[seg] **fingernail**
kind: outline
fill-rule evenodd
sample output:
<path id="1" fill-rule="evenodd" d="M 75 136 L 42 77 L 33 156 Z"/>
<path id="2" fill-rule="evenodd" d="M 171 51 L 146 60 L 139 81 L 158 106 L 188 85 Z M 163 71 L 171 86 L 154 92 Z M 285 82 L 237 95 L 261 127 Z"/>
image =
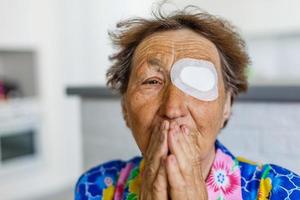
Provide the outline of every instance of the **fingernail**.
<path id="1" fill-rule="evenodd" d="M 163 121 L 160 126 L 160 129 L 163 130 L 164 130 L 164 121 Z"/>
<path id="2" fill-rule="evenodd" d="M 174 137 L 176 140 L 177 142 L 178 138 L 178 135 L 179 133 L 177 129 L 175 129 L 173 133 Z"/>
<path id="3" fill-rule="evenodd" d="M 175 131 L 176 135 L 178 135 L 180 131 L 179 127 L 177 126 L 175 130 L 177 131 Z"/>
<path id="4" fill-rule="evenodd" d="M 163 123 L 163 128 L 165 131 L 168 127 L 168 121 L 165 120 Z"/>
<path id="5" fill-rule="evenodd" d="M 189 135 L 189 129 L 187 127 L 183 126 L 183 132 L 187 135 Z"/>

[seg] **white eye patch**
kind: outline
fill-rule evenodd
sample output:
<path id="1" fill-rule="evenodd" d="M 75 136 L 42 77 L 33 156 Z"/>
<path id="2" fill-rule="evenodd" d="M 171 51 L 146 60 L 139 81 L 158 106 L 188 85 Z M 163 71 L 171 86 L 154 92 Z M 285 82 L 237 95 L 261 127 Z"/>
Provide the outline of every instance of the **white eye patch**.
<path id="1" fill-rule="evenodd" d="M 172 67 L 170 74 L 171 80 L 174 85 L 187 94 L 201 100 L 207 101 L 211 101 L 215 100 L 218 96 L 218 82 L 217 73 L 214 65 L 210 62 L 205 60 L 201 60 L 189 58 L 184 58 L 175 62 Z"/>

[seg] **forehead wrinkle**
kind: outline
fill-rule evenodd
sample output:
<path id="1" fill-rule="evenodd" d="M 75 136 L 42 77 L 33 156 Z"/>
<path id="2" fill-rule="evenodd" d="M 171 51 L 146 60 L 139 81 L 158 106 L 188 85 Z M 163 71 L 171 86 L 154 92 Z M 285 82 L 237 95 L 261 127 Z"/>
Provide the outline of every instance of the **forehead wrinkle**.
<path id="1" fill-rule="evenodd" d="M 170 38 L 169 36 L 161 35 L 163 33 L 156 33 L 152 35 L 151 35 L 147 38 L 144 39 L 138 46 L 136 50 L 137 52 L 141 51 L 140 52 L 151 49 L 164 49 L 164 51 L 170 51 L 171 48 L 171 52 L 172 52 L 175 46 L 174 42 L 177 42 L 173 39 L 175 38 Z"/>
<path id="2" fill-rule="evenodd" d="M 176 50 L 176 60 L 183 58 L 190 58 L 206 60 L 211 62 L 216 66 L 220 66 L 220 59 L 219 54 L 216 48 L 206 48 L 206 46 L 202 45 L 194 45 L 192 46 L 182 46 L 177 49 Z"/>
<path id="3" fill-rule="evenodd" d="M 168 37 L 161 35 L 156 35 L 145 39 L 139 44 L 137 49 L 142 48 L 156 46 L 160 46 L 173 47 L 174 45 L 174 40 L 169 37 Z"/>
<path id="4" fill-rule="evenodd" d="M 217 56 L 212 56 L 212 55 L 208 53 L 203 53 L 201 50 L 199 53 L 199 50 L 190 51 L 186 51 L 182 50 L 183 51 L 177 51 L 176 54 L 176 60 L 178 60 L 184 58 L 190 58 L 202 60 L 206 60 L 212 62 L 215 66 L 219 66 L 219 61 Z"/>
<path id="5" fill-rule="evenodd" d="M 154 43 L 156 42 L 161 43 L 162 39 L 165 42 L 173 43 L 174 41 L 174 39 L 169 38 L 171 37 L 164 35 L 159 34 L 161 33 L 158 33 L 151 35 L 147 38 L 146 38 L 141 42 L 141 46 L 144 43 Z"/>
<path id="6" fill-rule="evenodd" d="M 137 49 L 137 54 L 141 54 L 154 53 L 163 53 L 170 54 L 174 53 L 174 44 L 168 44 L 160 42 L 161 43 L 155 43 L 145 44 L 145 46 L 143 46 Z"/>
<path id="7" fill-rule="evenodd" d="M 194 50 L 192 49 L 196 50 L 200 50 L 205 52 L 209 52 L 216 53 L 217 51 L 216 47 L 214 46 L 209 45 L 199 42 L 193 41 L 195 42 L 180 42 L 176 43 L 175 49 L 178 50 L 190 50 L 188 49 Z"/>
<path id="8" fill-rule="evenodd" d="M 200 35 L 194 35 L 186 34 L 184 35 L 173 37 L 173 35 L 166 35 L 165 36 L 166 32 L 162 32 L 160 33 L 156 33 L 143 40 L 141 44 L 137 47 L 136 54 L 136 59 L 138 65 L 141 60 L 147 59 L 155 54 L 162 54 L 166 56 L 157 56 L 162 58 L 164 57 L 168 58 L 168 57 L 172 59 L 171 66 L 178 59 L 186 57 L 198 59 L 202 59 L 210 61 L 216 66 L 220 66 L 220 60 L 218 51 L 215 45 L 211 41 Z"/>
<path id="9" fill-rule="evenodd" d="M 142 42 L 137 48 L 135 54 L 136 57 L 146 57 L 150 54 L 173 54 L 174 52 L 174 44 L 170 43 L 160 42 L 162 41 L 159 41 L 155 42 L 149 42 L 151 43 L 146 42 Z"/>
<path id="10" fill-rule="evenodd" d="M 142 73 L 141 71 L 145 69 L 153 69 L 158 72 L 164 72 L 164 66 L 168 65 L 169 62 L 170 64 L 169 57 L 171 56 L 166 56 L 166 54 L 157 52 L 153 53 L 149 53 L 145 56 L 141 57 L 140 60 L 136 66 L 137 67 L 135 67 L 138 74 Z"/>
<path id="11" fill-rule="evenodd" d="M 134 56 L 133 62 L 134 66 L 138 65 L 142 65 L 138 63 L 143 63 L 147 61 L 149 61 L 149 59 L 155 58 L 160 61 L 164 64 L 168 64 L 169 62 L 169 58 L 171 58 L 171 60 L 174 60 L 174 50 L 175 44 L 174 46 L 174 41 L 168 39 L 168 41 L 164 40 L 164 42 L 160 41 L 162 40 L 157 40 L 157 38 L 150 38 L 146 40 L 148 41 L 143 41 L 137 48 L 135 53 Z M 159 37 L 162 38 L 166 38 L 164 37 Z M 158 37 L 160 36 L 155 36 Z"/>
<path id="12" fill-rule="evenodd" d="M 161 65 L 167 65 L 169 62 L 169 58 L 173 58 L 173 51 L 168 51 L 168 52 L 161 50 L 148 50 L 150 51 L 138 52 L 134 57 L 133 62 L 133 66 L 136 66 L 137 68 L 141 65 L 145 63 L 149 63 L 149 60 L 154 59 L 159 60 Z"/>

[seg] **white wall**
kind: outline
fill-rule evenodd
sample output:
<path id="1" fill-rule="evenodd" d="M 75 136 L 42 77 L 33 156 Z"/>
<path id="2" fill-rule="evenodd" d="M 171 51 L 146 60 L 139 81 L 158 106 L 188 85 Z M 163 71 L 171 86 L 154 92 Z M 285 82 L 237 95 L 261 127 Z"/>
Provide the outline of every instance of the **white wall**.
<path id="1" fill-rule="evenodd" d="M 65 97 L 65 86 L 63 80 L 64 57 L 61 47 L 64 45 L 62 35 L 64 31 L 61 20 L 63 14 L 61 9 L 62 5 L 61 1 L 57 0 L 30 0 L 26 1 L 18 0 L 0 0 L 0 49 L 31 49 L 37 52 L 38 80 L 38 90 L 41 106 L 43 118 L 43 122 L 41 134 L 42 148 L 41 156 L 42 158 L 38 165 L 33 168 L 29 168 L 24 171 L 19 171 L 6 177 L 1 177 L 0 182 L 0 193 L 1 199 L 33 199 L 33 197 L 56 191 L 73 184 L 77 177 L 81 167 L 79 143 L 79 115 L 71 115 L 76 112 L 76 107 L 70 111 L 69 106 Z"/>
<path id="2" fill-rule="evenodd" d="M 70 48 L 70 53 L 78 56 L 71 60 L 69 65 L 66 70 L 66 74 L 72 73 L 72 76 L 67 78 L 66 83 L 70 85 L 105 85 L 105 73 L 110 64 L 108 60 L 108 55 L 113 51 L 107 33 L 107 29 L 114 29 L 115 25 L 119 20 L 134 16 L 138 16 L 145 17 L 150 16 L 151 10 L 158 2 L 154 0 L 139 1 L 137 0 L 129 0 L 123 1 L 119 0 L 103 1 L 95 0 L 83 1 L 77 0 L 70 6 L 70 0 L 67 0 L 65 12 L 68 20 L 66 25 L 70 33 L 67 39 L 68 43 L 73 45 L 75 44 L 80 45 L 81 49 Z M 291 0 L 287 1 L 283 0 L 257 0 L 249 1 L 229 0 L 225 1 L 213 0 L 170 0 L 171 4 L 166 6 L 168 10 L 177 7 L 182 7 L 189 4 L 194 4 L 205 10 L 214 14 L 222 16 L 233 22 L 240 30 L 245 37 L 251 37 L 259 35 L 271 35 L 277 33 L 300 32 L 300 12 L 297 10 L 300 6 L 300 1 L 296 0 Z"/>
<path id="3" fill-rule="evenodd" d="M 7 0 L 0 0 L 1 5 L 0 8 L 1 9 L 0 16 L 0 21 L 1 35 L 0 42 L 1 46 L 10 46 L 8 47 L 20 46 L 25 47 L 33 44 L 34 42 L 33 31 L 32 27 L 33 25 L 31 19 L 31 2 L 29 1 L 26 2 L 21 0 L 15 0 L 11 1 Z"/>
<path id="4" fill-rule="evenodd" d="M 212 0 L 189 0 L 185 1 L 177 0 L 172 1 L 181 6 L 189 4 L 193 4 L 198 6 L 214 14 L 222 16 L 228 19 L 233 22 L 236 26 L 240 28 L 244 34 L 248 35 L 267 34 L 279 33 L 293 31 L 300 31 L 300 19 L 299 21 L 300 14 L 298 10 L 300 6 L 300 2 L 296 0 L 253 0 L 249 1 L 229 0 L 224 1 Z"/>
<path id="5" fill-rule="evenodd" d="M 137 0 L 130 0 L 122 1 L 118 0 L 102 1 L 96 0 L 82 1 L 78 0 L 74 1 L 68 0 L 64 2 L 65 21 L 64 23 L 67 33 L 64 38 L 67 50 L 67 58 L 72 58 L 65 61 L 67 61 L 65 69 L 65 83 L 69 85 L 105 85 L 105 73 L 110 64 L 108 60 L 108 56 L 112 51 L 112 47 L 107 34 L 108 29 L 114 29 L 117 22 L 121 19 L 134 16 L 144 16 L 150 13 L 150 8 L 153 1 L 149 0 L 145 0 L 141 1 Z"/>

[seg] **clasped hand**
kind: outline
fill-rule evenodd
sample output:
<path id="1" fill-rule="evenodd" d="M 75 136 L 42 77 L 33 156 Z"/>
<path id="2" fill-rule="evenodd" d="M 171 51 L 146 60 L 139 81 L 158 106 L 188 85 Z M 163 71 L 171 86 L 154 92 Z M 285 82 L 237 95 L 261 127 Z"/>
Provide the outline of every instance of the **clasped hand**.
<path id="1" fill-rule="evenodd" d="M 145 162 L 145 166 L 142 175 L 142 182 L 139 196 L 139 200 L 166 200 L 170 199 L 175 200 L 206 200 L 208 199 L 206 187 L 204 179 L 202 176 L 201 167 L 201 162 L 197 155 L 197 147 L 190 131 L 188 127 L 184 125 L 179 126 L 176 122 L 165 121 L 153 128 L 149 144 L 146 152 L 144 156 Z"/>

